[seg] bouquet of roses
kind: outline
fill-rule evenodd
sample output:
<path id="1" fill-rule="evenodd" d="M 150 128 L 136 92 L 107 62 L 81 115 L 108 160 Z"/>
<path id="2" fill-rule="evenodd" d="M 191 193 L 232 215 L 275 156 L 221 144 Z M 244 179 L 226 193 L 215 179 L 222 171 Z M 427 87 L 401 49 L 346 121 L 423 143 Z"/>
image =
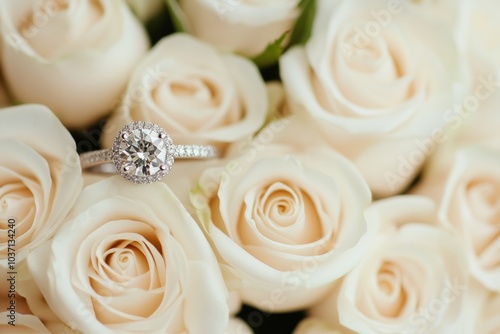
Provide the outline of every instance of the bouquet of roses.
<path id="1" fill-rule="evenodd" d="M 346 333 L 416 333 L 500 334 L 500 39 L 499 2 L 494 0 L 71 0 L 0 0 L 0 332 L 5 333 L 173 333 L 214 334 L 267 333 L 321 334 Z"/>

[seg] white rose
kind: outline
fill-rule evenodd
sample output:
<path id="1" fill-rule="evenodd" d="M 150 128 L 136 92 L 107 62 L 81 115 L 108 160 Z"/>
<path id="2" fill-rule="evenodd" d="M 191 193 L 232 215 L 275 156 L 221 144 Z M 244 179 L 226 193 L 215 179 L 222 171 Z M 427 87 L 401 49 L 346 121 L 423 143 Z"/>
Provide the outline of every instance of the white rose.
<path id="1" fill-rule="evenodd" d="M 82 183 L 80 164 L 73 138 L 53 114 L 46 107 L 38 105 L 21 105 L 0 110 L 0 223 L 2 227 L 0 231 L 0 266 L 3 270 L 12 269 L 8 254 L 15 250 L 15 266 L 20 266 L 30 251 L 35 247 L 51 237 L 73 205 L 80 191 Z M 11 231 L 15 228 L 15 234 Z"/>
<path id="2" fill-rule="evenodd" d="M 228 326 L 225 331 L 224 334 L 253 334 L 253 332 L 249 325 L 239 318 L 234 317 L 229 319 L 229 323 Z"/>
<path id="3" fill-rule="evenodd" d="M 485 305 L 482 311 L 481 315 L 477 324 L 476 333 L 485 334 L 495 334 L 500 333 L 500 318 L 499 314 L 500 306 L 500 294 L 497 293 L 495 294 L 492 293 L 487 300 Z"/>
<path id="4" fill-rule="evenodd" d="M 317 318 L 310 317 L 304 319 L 298 324 L 293 333 L 294 334 L 339 334 L 339 332 L 337 331 L 327 322 Z"/>
<path id="5" fill-rule="evenodd" d="M 468 27 L 468 17 L 470 9 L 469 5 L 470 1 L 466 0 L 416 0 L 418 1 L 410 0 L 401 0 L 407 2 L 415 8 L 422 11 L 425 15 L 429 15 L 435 17 L 453 31 L 458 42 L 461 43 L 465 41 L 465 38 Z"/>
<path id="6" fill-rule="evenodd" d="M 222 333 L 227 326 L 229 312 L 226 300 L 226 290 L 215 258 L 203 234 L 173 193 L 162 183 L 143 185 L 132 184 L 117 175 L 92 185 L 84 189 L 67 221 L 57 232 L 53 239 L 34 250 L 28 259 L 28 265 L 34 279 L 53 312 L 66 324 L 85 333 L 134 333 L 140 330 L 149 333 Z"/>
<path id="7" fill-rule="evenodd" d="M 126 0 L 126 1 L 133 11 L 141 21 L 147 21 L 152 18 L 156 15 L 160 13 L 164 7 L 164 0 Z"/>
<path id="8" fill-rule="evenodd" d="M 497 125 L 500 121 L 500 116 L 498 112 L 498 107 L 500 103 L 500 67 L 488 58 L 488 54 L 483 53 L 471 44 L 468 47 L 468 58 L 471 65 L 472 75 L 474 79 L 472 88 L 458 106 L 461 106 L 460 111 L 455 104 L 453 113 L 448 112 L 447 117 L 451 125 L 451 129 L 455 131 L 456 135 L 449 139 L 453 146 L 458 146 L 486 140 L 489 138 L 499 138 Z"/>
<path id="9" fill-rule="evenodd" d="M 498 67 L 500 64 L 500 38 L 497 32 L 500 28 L 500 24 L 495 14 L 500 10 L 500 2 L 493 0 L 476 0 L 470 2 L 470 7 L 467 13 L 467 17 L 469 25 L 469 32 L 468 36 L 472 46 L 472 48 L 485 55 L 489 60 L 494 62 Z"/>
<path id="10" fill-rule="evenodd" d="M 500 211 L 500 139 L 487 145 L 474 145 L 460 149 L 456 154 L 445 186 L 440 209 L 440 214 L 443 220 L 460 235 L 463 240 L 472 275 L 489 289 L 500 293 L 500 227 L 499 223 Z"/>
<path id="11" fill-rule="evenodd" d="M 173 34 L 159 41 L 137 67 L 129 83 L 124 99 L 104 130 L 103 137 L 103 146 L 110 147 L 116 133 L 126 124 L 132 121 L 149 121 L 157 124 L 165 129 L 177 144 L 229 143 L 254 134 L 264 123 L 267 114 L 268 102 L 265 85 L 255 65 L 242 57 L 222 54 L 213 47 L 186 34 Z"/>
<path id="12" fill-rule="evenodd" d="M 430 16 L 426 16 L 406 3 L 398 1 L 366 0 L 343 1 L 319 0 L 312 35 L 305 47 L 294 47 L 281 58 L 281 73 L 292 111 L 308 115 L 334 147 L 355 163 L 367 180 L 375 196 L 386 196 L 400 192 L 411 183 L 428 155 L 442 139 L 448 125 L 444 115 L 462 93 L 467 83 L 467 67 L 454 40 L 451 30 Z"/>
<path id="13" fill-rule="evenodd" d="M 427 162 L 417 186 L 410 191 L 432 197 L 437 203 L 441 202 L 446 181 L 453 166 L 457 152 L 463 148 L 472 145 L 493 142 L 500 140 L 498 129 L 500 122 L 500 114 L 497 109 L 500 104 L 500 73 L 494 63 L 481 51 L 469 45 L 469 59 L 471 66 L 474 83 L 469 95 L 446 112 L 446 118 L 452 132 L 444 138 L 439 147 Z"/>
<path id="14" fill-rule="evenodd" d="M 7 85 L 14 98 L 20 101 L 40 103 L 49 106 L 66 126 L 72 128 L 82 128 L 96 121 L 110 111 L 122 92 L 133 68 L 149 47 L 148 39 L 143 28 L 122 0 L 101 0 L 97 1 L 83 0 L 70 1 L 66 0 L 20 0 L 20 1 L 0 1 L 0 17 L 3 46 L 1 60 Z"/>
<path id="15" fill-rule="evenodd" d="M 193 206 L 197 209 L 199 222 L 211 242 L 226 276 L 226 281 L 234 290 L 239 290 L 244 302 L 268 311 L 283 311 L 300 309 L 311 305 L 321 298 L 326 290 L 330 289 L 334 281 L 349 271 L 368 249 L 372 231 L 363 218 L 363 211 L 371 201 L 371 195 L 365 182 L 354 166 L 338 153 L 321 144 L 320 139 L 299 119 L 284 119 L 272 123 L 262 130 L 253 141 L 241 142 L 233 146 L 224 166 L 206 170 L 191 195 Z"/>
<path id="16" fill-rule="evenodd" d="M 335 324 L 338 311 L 338 321 L 347 328 L 358 333 L 462 333 L 464 318 L 460 316 L 465 305 L 465 293 L 468 283 L 468 273 L 460 243 L 452 235 L 449 231 L 438 225 L 437 208 L 429 198 L 415 196 L 400 196 L 376 202 L 367 210 L 366 217 L 368 224 L 377 225 L 379 230 L 376 243 L 358 266 L 345 277 L 337 294 L 333 294 L 313 309 L 312 314 Z"/>
<path id="17" fill-rule="evenodd" d="M 299 13 L 299 0 L 283 0 L 265 1 L 243 0 L 180 0 L 179 5 L 182 14 L 181 18 L 188 32 L 200 38 L 225 50 L 236 52 L 248 56 L 255 56 L 261 53 L 269 43 L 274 42 L 286 32 L 290 31 Z"/>

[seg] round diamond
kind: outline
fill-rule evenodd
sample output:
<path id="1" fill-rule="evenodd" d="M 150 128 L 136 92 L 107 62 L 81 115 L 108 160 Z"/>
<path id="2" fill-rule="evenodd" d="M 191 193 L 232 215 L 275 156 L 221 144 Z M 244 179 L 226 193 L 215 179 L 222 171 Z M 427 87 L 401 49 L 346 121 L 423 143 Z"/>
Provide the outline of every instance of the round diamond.
<path id="1" fill-rule="evenodd" d="M 151 123 L 145 122 L 134 122 L 124 127 L 117 135 L 113 146 L 114 162 L 118 172 L 124 177 L 131 181 L 138 183 L 149 183 L 157 181 L 170 171 L 173 161 L 173 150 L 170 144 L 171 140 L 167 133 L 160 127 Z"/>

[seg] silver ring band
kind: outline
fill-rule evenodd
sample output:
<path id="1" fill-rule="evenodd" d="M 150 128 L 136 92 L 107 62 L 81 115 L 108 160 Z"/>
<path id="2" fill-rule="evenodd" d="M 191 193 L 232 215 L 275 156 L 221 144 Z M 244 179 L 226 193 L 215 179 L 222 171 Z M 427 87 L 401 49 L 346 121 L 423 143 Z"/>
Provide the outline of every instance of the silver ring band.
<path id="1" fill-rule="evenodd" d="M 87 169 L 108 163 L 114 163 L 117 172 L 126 179 L 135 183 L 149 183 L 158 181 L 171 170 L 175 159 L 179 158 L 190 159 L 205 159 L 218 157 L 219 153 L 216 147 L 209 145 L 174 145 L 172 140 L 165 130 L 157 125 L 147 122 L 134 122 L 127 125 L 119 131 L 115 137 L 112 149 L 105 149 L 84 153 L 80 155 L 81 166 L 83 170 Z"/>
<path id="2" fill-rule="evenodd" d="M 174 158 L 195 159 L 203 159 L 216 158 L 219 156 L 218 151 L 214 146 L 208 145 L 174 145 Z M 97 166 L 106 163 L 113 163 L 113 153 L 112 149 L 103 149 L 80 154 L 80 159 L 81 167 L 83 170 Z"/>

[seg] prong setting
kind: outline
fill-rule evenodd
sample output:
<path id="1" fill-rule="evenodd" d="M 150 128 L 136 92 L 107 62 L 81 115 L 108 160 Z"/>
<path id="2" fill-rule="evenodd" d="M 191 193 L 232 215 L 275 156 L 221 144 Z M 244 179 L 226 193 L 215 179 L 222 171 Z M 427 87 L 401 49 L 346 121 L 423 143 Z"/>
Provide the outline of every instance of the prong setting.
<path id="1" fill-rule="evenodd" d="M 113 161 L 117 171 L 120 175 L 128 180 L 139 184 L 156 182 L 162 179 L 171 169 L 173 165 L 174 153 L 174 145 L 168 133 L 162 128 L 150 122 L 134 122 L 125 126 L 116 136 L 114 141 L 112 150 L 113 154 Z"/>

